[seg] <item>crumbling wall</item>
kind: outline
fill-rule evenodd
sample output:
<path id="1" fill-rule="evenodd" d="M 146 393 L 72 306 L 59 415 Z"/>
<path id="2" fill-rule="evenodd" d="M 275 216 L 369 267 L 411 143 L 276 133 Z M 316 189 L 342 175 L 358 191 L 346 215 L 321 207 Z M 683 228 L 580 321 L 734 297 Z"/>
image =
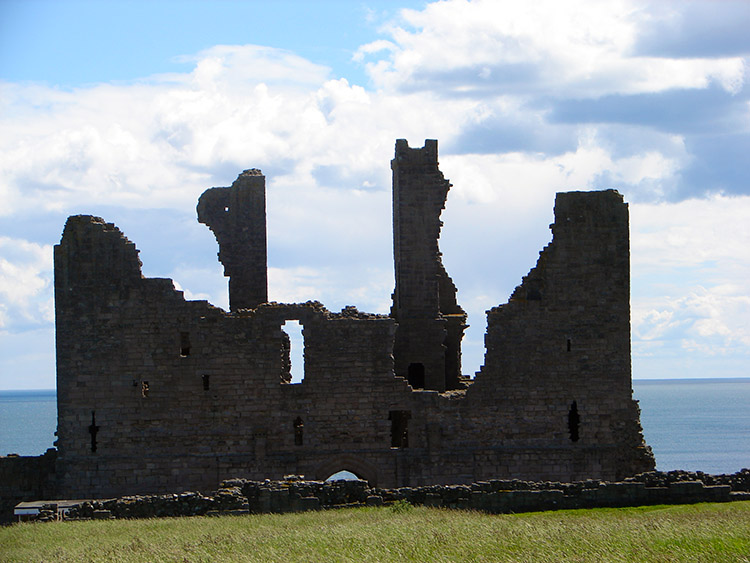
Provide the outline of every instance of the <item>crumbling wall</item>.
<path id="1" fill-rule="evenodd" d="M 60 244 L 55 249 L 58 349 L 58 438 L 61 493 L 66 496 L 108 496 L 126 492 L 161 492 L 187 486 L 205 490 L 227 476 L 262 478 L 298 472 L 315 475 L 353 459 L 356 470 L 376 482 L 389 465 L 382 458 L 390 454 L 391 433 L 390 410 L 406 410 L 411 391 L 403 379 L 394 377 L 392 369 L 393 320 L 384 316 L 363 314 L 350 307 L 334 315 L 315 302 L 293 305 L 268 304 L 230 314 L 203 301 L 186 301 L 169 280 L 142 278 L 135 246 L 113 225 L 90 215 L 69 218 Z M 305 380 L 298 384 L 289 384 L 288 343 L 280 325 L 293 318 L 303 323 L 305 343 Z"/>
<path id="2" fill-rule="evenodd" d="M 614 189 L 600 192 L 574 192 L 557 194 L 552 241 L 541 253 L 537 264 L 513 293 L 508 303 L 489 310 L 485 362 L 468 394 L 471 404 L 488 412 L 495 424 L 494 441 L 526 445 L 539 451 L 536 461 L 529 462 L 520 457 L 509 466 L 523 466 L 546 479 L 561 472 L 579 478 L 598 473 L 620 478 L 653 468 L 653 456 L 643 441 L 637 403 L 632 399 L 630 349 L 628 206 Z"/>
<path id="3" fill-rule="evenodd" d="M 20 456 L 16 455 L 0 456 L 0 524 L 10 523 L 13 519 L 13 508 L 20 502 L 41 499 L 49 499 L 56 498 L 57 488 L 55 469 L 56 451 L 51 448 L 41 456 Z"/>
<path id="4" fill-rule="evenodd" d="M 750 494 L 730 484 L 746 477 L 743 473 L 715 476 L 700 474 L 656 484 L 650 480 L 664 481 L 670 475 L 646 473 L 633 480 L 618 482 L 603 482 L 595 480 L 568 483 L 558 482 L 531 482 L 515 480 L 493 480 L 461 485 L 438 485 L 389 489 L 372 487 L 363 480 L 315 481 L 305 480 L 297 476 L 287 476 L 283 481 L 231 479 L 221 483 L 217 492 L 209 496 L 193 492 L 146 496 L 142 495 L 101 501 L 85 501 L 73 507 L 66 515 L 66 519 L 175 517 L 203 515 L 207 516 L 295 512 L 346 507 L 394 505 L 396 510 L 402 510 L 411 505 L 437 506 L 449 509 L 469 509 L 495 513 L 511 513 L 589 508 L 639 506 L 663 504 L 683 504 L 748 500 Z"/>
<path id="5" fill-rule="evenodd" d="M 261 245 L 243 227 L 260 220 L 263 177 L 259 171 L 244 172 L 231 188 L 212 188 L 203 195 L 197 211 L 217 235 L 221 257 L 237 296 L 228 313 L 203 301 L 186 301 L 170 280 L 143 278 L 136 248 L 113 224 L 85 214 L 69 218 L 55 254 L 58 391 L 58 493 L 68 497 L 101 497 L 191 489 L 207 491 L 224 478 L 278 479 L 291 473 L 321 479 L 346 469 L 376 486 L 389 488 L 516 478 L 562 481 L 591 478 L 613 480 L 653 468 L 653 456 L 644 443 L 630 385 L 628 219 L 622 197 L 614 191 L 559 194 L 555 206 L 554 237 L 508 303 L 489 311 L 485 365 L 471 384 L 460 375 L 460 342 L 466 316 L 456 302 L 456 289 L 442 266 L 438 246 L 440 217 L 449 185 L 437 168 L 437 144 L 428 140 L 420 150 L 398 140 L 394 162 L 394 240 L 396 283 L 392 316 L 371 315 L 348 307 L 334 314 L 316 302 L 297 304 L 264 303 L 265 281 L 246 285 L 242 265 L 252 260 L 251 270 L 265 269 L 265 258 L 249 258 Z M 281 326 L 292 319 L 303 324 L 304 380 L 291 384 L 288 337 Z"/>
<path id="6" fill-rule="evenodd" d="M 391 163 L 393 174 L 393 225 L 395 284 L 393 296 L 392 316 L 398 323 L 394 349 L 395 369 L 397 374 L 407 378 L 412 387 L 443 391 L 464 387 L 464 381 L 461 375 L 461 341 L 465 328 L 466 314 L 457 303 L 456 294 L 457 290 L 442 264 L 438 243 L 442 223 L 440 219 L 450 185 L 438 168 L 437 140 L 426 140 L 424 148 L 414 149 L 409 147 L 406 140 L 401 139 L 396 142 L 395 157 Z"/>
<path id="7" fill-rule="evenodd" d="M 254 308 L 268 300 L 267 289 L 267 255 L 265 201 L 265 178 L 259 169 L 249 169 L 240 174 L 230 188 L 212 188 L 204 192 L 200 198 L 197 206 L 198 220 L 208 226 L 215 235 L 220 248 L 218 256 L 224 266 L 225 276 L 229 277 L 229 294 L 230 310 L 234 311 L 247 308 Z"/>

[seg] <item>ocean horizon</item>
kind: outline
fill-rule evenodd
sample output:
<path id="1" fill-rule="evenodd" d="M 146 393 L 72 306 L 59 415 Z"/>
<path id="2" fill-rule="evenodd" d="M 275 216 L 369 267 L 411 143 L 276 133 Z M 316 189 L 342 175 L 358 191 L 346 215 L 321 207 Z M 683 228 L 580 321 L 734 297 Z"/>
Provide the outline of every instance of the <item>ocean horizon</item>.
<path id="1" fill-rule="evenodd" d="M 640 404 L 642 425 L 646 442 L 654 451 L 657 469 L 663 471 L 678 470 L 701 471 L 714 474 L 733 473 L 750 466 L 750 378 L 703 378 L 688 379 L 633 380 L 634 397 Z M 0 455 L 16 454 L 26 456 L 40 455 L 54 446 L 57 413 L 56 390 L 0 390 Z"/>

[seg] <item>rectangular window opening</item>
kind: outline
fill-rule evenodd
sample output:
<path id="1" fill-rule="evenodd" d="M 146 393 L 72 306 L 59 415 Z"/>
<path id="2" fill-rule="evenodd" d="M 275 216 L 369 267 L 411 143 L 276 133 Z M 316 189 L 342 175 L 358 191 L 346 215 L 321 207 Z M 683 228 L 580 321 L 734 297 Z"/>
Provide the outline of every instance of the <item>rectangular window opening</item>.
<path id="1" fill-rule="evenodd" d="M 210 387 L 210 376 L 207 374 L 205 374 L 201 376 L 203 388 L 204 391 L 208 391 Z"/>
<path id="2" fill-rule="evenodd" d="M 294 384 L 303 382 L 304 377 L 304 350 L 305 346 L 304 342 L 303 325 L 297 320 L 286 320 L 282 325 L 282 331 L 289 337 L 289 344 L 288 357 L 286 363 L 286 372 L 282 377 L 282 381 Z"/>
<path id="3" fill-rule="evenodd" d="M 424 389 L 425 385 L 425 369 L 424 364 L 420 363 L 411 363 L 408 367 L 407 378 L 408 382 L 413 389 Z"/>
<path id="4" fill-rule="evenodd" d="M 190 341 L 190 332 L 180 332 L 180 357 L 189 357 L 191 348 Z"/>
<path id="5" fill-rule="evenodd" d="M 303 446 L 303 436 L 304 426 L 303 421 L 301 417 L 297 417 L 293 422 L 294 434 L 294 441 L 296 446 Z"/>
<path id="6" fill-rule="evenodd" d="M 410 411 L 405 411 L 398 410 L 389 412 L 389 419 L 391 422 L 391 448 L 408 448 L 408 422 L 411 417 Z"/>
<path id="7" fill-rule="evenodd" d="M 570 438 L 571 442 L 576 442 L 579 440 L 580 418 L 577 405 L 577 401 L 573 401 L 570 406 L 568 416 L 568 426 Z"/>

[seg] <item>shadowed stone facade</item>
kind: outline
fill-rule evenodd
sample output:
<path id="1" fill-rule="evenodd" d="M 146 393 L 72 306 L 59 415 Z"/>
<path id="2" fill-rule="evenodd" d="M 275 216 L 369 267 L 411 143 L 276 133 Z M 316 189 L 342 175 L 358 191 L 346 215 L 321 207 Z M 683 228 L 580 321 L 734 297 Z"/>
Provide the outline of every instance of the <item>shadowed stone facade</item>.
<path id="1" fill-rule="evenodd" d="M 628 210 L 621 196 L 614 190 L 557 194 L 552 240 L 507 304 L 488 310 L 485 363 L 473 381 L 460 374 L 460 344 L 467 317 L 456 301 L 456 289 L 442 265 L 438 244 L 441 213 L 450 185 L 438 169 L 436 140 L 417 150 L 399 139 L 392 164 L 394 183 L 394 250 L 396 281 L 391 316 L 362 313 L 350 306 L 334 314 L 316 302 L 297 304 L 267 303 L 264 177 L 257 170 L 245 171 L 230 188 L 211 188 L 200 197 L 198 216 L 216 235 L 230 288 L 229 313 L 204 301 L 187 301 L 169 279 L 143 278 L 137 249 L 112 223 L 87 215 L 69 217 L 55 255 L 58 391 L 58 496 L 68 498 L 211 489 L 224 478 L 278 479 L 291 473 L 321 480 L 340 470 L 349 470 L 378 487 L 420 486 L 497 479 L 571 481 L 591 478 L 615 480 L 654 468 L 653 457 L 642 436 L 637 403 L 631 397 Z M 288 335 L 281 328 L 290 319 L 302 323 L 304 341 L 304 381 L 291 384 Z"/>
<path id="2" fill-rule="evenodd" d="M 460 346 L 467 316 L 456 300 L 457 290 L 442 264 L 438 243 L 442 223 L 440 219 L 450 185 L 438 168 L 436 140 L 426 140 L 423 149 L 410 149 L 405 139 L 396 142 L 396 155 L 391 164 L 393 172 L 393 212 L 395 288 L 391 315 L 398 323 L 394 351 L 394 368 L 397 375 L 405 377 L 413 388 L 443 391 L 465 387 L 466 381 L 461 375 L 461 357 Z"/>
<path id="3" fill-rule="evenodd" d="M 267 260 L 265 198 L 265 178 L 258 169 L 251 169 L 243 172 L 230 188 L 212 188 L 204 192 L 200 197 L 197 208 L 198 220 L 209 227 L 215 235 L 220 248 L 218 255 L 220 262 L 224 265 L 225 276 L 229 277 L 229 299 L 231 311 L 248 308 L 254 308 L 267 301 Z"/>

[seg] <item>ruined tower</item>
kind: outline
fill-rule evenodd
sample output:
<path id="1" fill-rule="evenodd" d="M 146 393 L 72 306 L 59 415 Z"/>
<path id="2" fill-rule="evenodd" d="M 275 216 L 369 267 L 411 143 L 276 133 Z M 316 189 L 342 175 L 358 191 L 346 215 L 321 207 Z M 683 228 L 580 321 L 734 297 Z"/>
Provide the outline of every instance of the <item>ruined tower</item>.
<path id="1" fill-rule="evenodd" d="M 437 140 L 426 140 L 423 148 L 413 150 L 403 138 L 396 141 L 395 157 L 391 163 L 393 174 L 393 225 L 395 284 L 391 314 L 398 324 L 394 348 L 395 374 L 406 377 L 412 387 L 443 391 L 461 387 L 461 341 L 465 328 L 466 314 L 456 301 L 456 288 L 442 264 L 438 243 L 442 223 L 440 219 L 450 185 L 438 168 Z"/>
<path id="2" fill-rule="evenodd" d="M 231 311 L 254 308 L 267 301 L 267 256 L 266 233 L 265 178 L 259 169 L 250 169 L 241 173 L 231 187 L 210 188 L 201 195 L 197 206 L 198 220 L 209 227 L 214 234 L 220 247 L 219 258 L 224 267 L 224 273 L 229 279 L 229 302 Z"/>

